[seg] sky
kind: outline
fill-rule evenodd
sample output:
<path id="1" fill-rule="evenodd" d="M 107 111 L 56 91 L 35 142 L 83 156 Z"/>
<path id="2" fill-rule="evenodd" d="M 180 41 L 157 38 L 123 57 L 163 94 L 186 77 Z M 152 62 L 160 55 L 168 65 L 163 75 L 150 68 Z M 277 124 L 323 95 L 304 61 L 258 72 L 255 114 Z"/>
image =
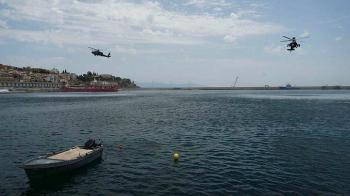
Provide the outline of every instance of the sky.
<path id="1" fill-rule="evenodd" d="M 18 66 L 28 66 L 71 71 L 78 74 L 93 71 L 102 74 L 111 74 L 131 79 L 141 86 L 149 84 L 173 84 L 192 86 L 232 86 L 238 76 L 237 86 L 283 86 L 289 83 L 296 86 L 325 85 L 350 85 L 350 0 L 298 0 L 292 1 L 270 0 L 170 0 L 53 0 L 49 1 L 29 0 L 0 0 L 0 63 Z M 292 52 L 287 51 L 285 43 L 281 43 L 282 36 L 310 37 L 301 41 L 301 47 Z M 94 57 L 88 47 L 98 48 L 106 52 L 111 52 L 112 58 Z"/>

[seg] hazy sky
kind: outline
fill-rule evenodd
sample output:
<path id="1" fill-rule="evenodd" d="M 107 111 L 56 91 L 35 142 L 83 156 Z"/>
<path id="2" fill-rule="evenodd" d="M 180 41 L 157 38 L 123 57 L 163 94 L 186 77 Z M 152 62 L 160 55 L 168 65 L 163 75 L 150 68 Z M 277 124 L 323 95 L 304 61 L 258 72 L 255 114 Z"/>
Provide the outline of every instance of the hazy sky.
<path id="1" fill-rule="evenodd" d="M 160 0 L 156 1 L 136 0 L 54 0 L 50 1 L 26 0 L 0 0 L 0 63 L 18 66 L 29 66 L 64 69 L 81 74 L 89 70 L 101 73 L 107 73 L 130 78 L 138 82 L 191 83 L 208 86 L 229 86 L 233 84 L 235 76 L 239 76 L 238 86 L 284 85 L 288 83 L 295 85 L 350 85 L 350 0 L 298 0 L 292 1 L 270 0 L 247 0 L 243 1 L 233 0 Z M 285 43 L 280 43 L 282 35 L 291 36 L 309 36 L 296 51 L 291 53 L 285 50 Z M 90 52 L 89 46 L 111 52 L 112 58 L 95 57 Z"/>

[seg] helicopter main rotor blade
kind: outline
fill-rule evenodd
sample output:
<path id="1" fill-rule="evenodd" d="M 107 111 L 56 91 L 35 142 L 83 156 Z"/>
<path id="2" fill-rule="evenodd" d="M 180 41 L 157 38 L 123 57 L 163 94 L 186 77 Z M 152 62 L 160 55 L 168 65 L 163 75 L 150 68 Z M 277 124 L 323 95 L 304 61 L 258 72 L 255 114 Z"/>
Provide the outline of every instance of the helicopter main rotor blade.
<path id="1" fill-rule="evenodd" d="M 87 47 L 93 50 L 99 50 L 91 47 Z"/>
<path id="2" fill-rule="evenodd" d="M 282 42 L 290 42 L 292 40 L 281 40 L 283 41 L 279 41 Z"/>
<path id="3" fill-rule="evenodd" d="M 281 36 L 290 40 L 291 40 L 293 39 L 286 36 Z"/>

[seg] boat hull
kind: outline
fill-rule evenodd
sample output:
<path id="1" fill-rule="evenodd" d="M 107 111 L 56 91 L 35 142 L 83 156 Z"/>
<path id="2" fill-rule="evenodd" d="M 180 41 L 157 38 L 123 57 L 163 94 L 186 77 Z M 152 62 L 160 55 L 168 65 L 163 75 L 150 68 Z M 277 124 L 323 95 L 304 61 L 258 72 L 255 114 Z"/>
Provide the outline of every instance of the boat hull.
<path id="1" fill-rule="evenodd" d="M 89 165 L 89 164 L 98 160 L 101 160 L 103 151 L 103 147 L 99 147 L 101 148 L 95 150 L 90 154 L 86 156 L 78 158 L 78 159 L 67 161 L 60 161 L 53 163 L 44 164 L 36 165 L 24 165 L 23 167 L 29 179 L 32 180 L 40 179 L 44 177 L 46 177 L 63 174 L 68 174 L 73 171 L 79 168 Z"/>
<path id="2" fill-rule="evenodd" d="M 0 89 L 0 93 L 9 93 L 10 92 L 9 89 Z"/>

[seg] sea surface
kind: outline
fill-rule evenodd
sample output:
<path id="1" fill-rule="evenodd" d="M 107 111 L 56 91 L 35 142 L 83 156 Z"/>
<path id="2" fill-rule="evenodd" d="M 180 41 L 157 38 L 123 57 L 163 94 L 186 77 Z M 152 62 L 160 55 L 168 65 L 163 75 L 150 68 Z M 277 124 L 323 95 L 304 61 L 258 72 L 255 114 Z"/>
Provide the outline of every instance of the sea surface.
<path id="1" fill-rule="evenodd" d="M 82 93 L 34 93 L 0 94 L 0 195 L 241 195 L 350 195 L 350 91 L 326 90 L 309 91 L 305 90 L 257 91 L 201 91 L 197 90 L 145 91 L 139 90 L 104 94 Z M 20 167 L 23 162 L 40 155 L 82 144 L 89 138 L 101 139 L 105 147 L 103 160 L 81 170 L 68 178 L 58 180 L 52 179 L 55 183 L 44 182 L 36 183 L 30 182 Z M 174 162 L 171 155 L 175 152 L 180 152 L 180 161 Z"/>

